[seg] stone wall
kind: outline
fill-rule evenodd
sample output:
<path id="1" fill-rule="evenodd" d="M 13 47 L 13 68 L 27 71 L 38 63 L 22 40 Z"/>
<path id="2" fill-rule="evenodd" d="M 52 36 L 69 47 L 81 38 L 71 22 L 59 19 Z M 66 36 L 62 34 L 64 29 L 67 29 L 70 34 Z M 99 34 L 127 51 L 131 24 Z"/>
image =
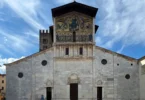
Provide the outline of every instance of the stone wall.
<path id="1" fill-rule="evenodd" d="M 137 63 L 137 60 L 133 60 L 128 58 L 129 57 L 123 57 L 116 53 L 112 53 L 105 50 L 104 51 L 102 50 L 96 49 L 94 53 L 95 57 L 94 64 L 94 81 L 102 80 L 103 93 L 103 97 L 105 100 L 109 100 L 114 98 L 116 100 L 138 100 L 139 98 L 139 71 Z M 105 65 L 104 66 L 101 62 L 102 59 L 106 59 L 107 60 L 107 64 Z M 125 77 L 128 73 L 130 75 L 130 79 L 126 79 Z M 95 83 L 94 82 L 95 86 L 100 86 Z"/>
<path id="2" fill-rule="evenodd" d="M 44 54 L 38 54 L 40 55 L 30 57 L 26 59 L 24 57 L 24 60 L 6 67 L 7 78 L 6 89 L 7 90 L 6 95 L 7 100 L 40 100 L 42 93 L 45 97 L 46 87 L 48 87 L 48 85 L 52 85 L 49 82 L 49 80 L 53 82 L 53 50 L 52 48 L 46 52 L 42 53 Z M 41 64 L 43 60 L 45 60 L 47 61 L 47 65 L 46 66 L 42 66 L 42 64 Z M 18 77 L 18 73 L 21 72 L 23 73 L 23 77 L 21 78 Z M 35 53 L 34 55 L 36 55 Z"/>
<path id="3" fill-rule="evenodd" d="M 93 64 L 92 59 L 74 59 L 70 58 L 72 59 L 56 59 L 55 62 L 55 67 L 54 71 L 55 69 L 54 76 L 54 91 L 55 91 L 54 95 L 54 99 L 56 100 L 60 99 L 64 99 L 64 98 L 68 100 L 69 100 L 70 96 L 69 98 L 69 85 L 70 87 L 69 77 L 74 74 L 77 75 L 80 81 L 78 84 L 78 97 L 81 99 L 87 99 L 92 98 L 92 62 Z"/>
<path id="4" fill-rule="evenodd" d="M 83 52 L 89 56 L 82 57 L 78 56 L 79 57 L 73 56 L 65 56 L 63 55 L 65 51 L 60 48 L 61 52 L 58 49 L 58 53 L 62 53 L 63 54 L 57 54 L 57 52 L 53 52 L 57 48 L 51 48 L 48 50 L 39 54 L 35 56 L 30 57 L 18 63 L 13 64 L 7 67 L 7 100 L 40 100 L 42 93 L 46 98 L 46 87 L 52 87 L 52 96 L 53 100 L 70 100 L 70 82 L 71 84 L 70 78 L 75 77 L 79 78 L 73 82 L 78 82 L 78 94 L 79 100 L 97 100 L 97 87 L 103 87 L 103 100 L 139 100 L 139 71 L 138 66 L 136 60 L 130 59 L 127 57 L 123 57 L 116 53 L 110 52 L 103 50 L 94 47 L 94 49 L 87 49 Z M 22 71 L 24 75 L 23 78 L 18 78 L 18 73 Z M 44 66 L 41 64 L 43 60 L 47 60 L 47 65 Z M 104 65 L 101 63 L 102 59 L 106 59 L 107 63 Z M 72 50 L 71 54 L 78 54 L 76 50 Z M 125 78 L 126 74 L 130 74 L 130 79 Z"/>
<path id="5" fill-rule="evenodd" d="M 140 84 L 140 100 L 145 100 L 145 59 L 143 59 L 139 61 L 139 70 Z"/>

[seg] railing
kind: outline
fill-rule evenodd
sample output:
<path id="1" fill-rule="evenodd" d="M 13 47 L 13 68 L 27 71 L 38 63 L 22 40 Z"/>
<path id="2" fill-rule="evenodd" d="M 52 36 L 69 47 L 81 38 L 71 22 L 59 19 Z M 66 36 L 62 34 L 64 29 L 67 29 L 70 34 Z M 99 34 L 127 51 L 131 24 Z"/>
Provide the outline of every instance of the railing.
<path id="1" fill-rule="evenodd" d="M 93 38 L 92 39 L 92 35 L 83 35 L 69 36 L 64 36 L 56 35 L 56 41 L 59 42 L 91 42 Z"/>

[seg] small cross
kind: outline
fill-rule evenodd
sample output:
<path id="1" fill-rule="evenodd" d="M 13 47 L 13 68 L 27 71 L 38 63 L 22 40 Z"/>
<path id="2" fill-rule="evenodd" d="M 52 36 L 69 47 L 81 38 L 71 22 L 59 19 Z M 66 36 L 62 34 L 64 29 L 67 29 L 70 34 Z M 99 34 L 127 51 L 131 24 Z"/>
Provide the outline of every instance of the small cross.
<path id="1" fill-rule="evenodd" d="M 75 0 L 74 1 L 75 3 Z"/>

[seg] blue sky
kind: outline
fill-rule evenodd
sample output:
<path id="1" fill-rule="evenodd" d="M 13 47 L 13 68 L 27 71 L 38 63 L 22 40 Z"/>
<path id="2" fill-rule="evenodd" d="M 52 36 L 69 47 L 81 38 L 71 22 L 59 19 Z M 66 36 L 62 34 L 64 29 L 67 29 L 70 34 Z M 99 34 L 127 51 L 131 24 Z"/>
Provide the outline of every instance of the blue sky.
<path id="1" fill-rule="evenodd" d="M 39 29 L 46 29 L 51 25 L 53 25 L 52 17 L 51 12 L 51 8 L 52 8 L 63 5 L 74 1 L 72 0 L 0 0 L 0 41 L 1 39 L 0 46 L 0 64 L 3 67 L 0 67 L 0 73 L 5 73 L 5 66 L 2 65 L 4 63 L 8 63 L 27 56 L 39 51 Z M 96 45 L 100 46 L 119 53 L 124 54 L 131 57 L 138 58 L 139 58 L 145 55 L 145 12 L 144 4 L 145 6 L 145 0 L 75 0 L 78 2 L 86 4 L 95 7 L 99 8 L 96 18 L 96 24 L 99 25 L 99 28 L 96 35 Z"/>

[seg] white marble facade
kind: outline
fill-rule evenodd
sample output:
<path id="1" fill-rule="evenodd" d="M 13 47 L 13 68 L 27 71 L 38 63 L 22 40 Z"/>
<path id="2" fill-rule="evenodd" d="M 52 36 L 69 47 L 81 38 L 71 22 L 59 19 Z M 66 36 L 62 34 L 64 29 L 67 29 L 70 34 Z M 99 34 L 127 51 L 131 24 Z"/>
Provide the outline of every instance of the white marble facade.
<path id="1" fill-rule="evenodd" d="M 53 57 L 56 53 L 54 51 L 54 47 L 33 55 L 27 58 L 21 60 L 10 65 L 7 65 L 7 70 L 6 68 L 7 74 L 7 100 L 40 100 L 42 93 L 46 98 L 46 87 L 52 87 L 52 99 L 55 100 L 65 99 L 70 100 L 70 83 L 78 83 L 78 96 L 79 100 L 89 100 L 91 99 L 96 100 L 97 96 L 97 87 L 102 87 L 103 91 L 102 92 L 103 100 L 139 100 L 139 66 L 136 59 L 131 58 L 123 56 L 119 54 L 108 51 L 99 47 L 93 46 L 93 56 L 91 57 L 89 56 L 89 50 L 85 51 L 88 55 L 84 56 L 77 55 L 75 56 Z M 107 64 L 103 65 L 101 62 L 103 58 L 107 60 Z M 23 77 L 19 79 L 18 75 L 19 71 L 23 73 Z M 41 64 L 43 60 L 47 60 L 47 65 L 44 66 Z M 130 75 L 130 79 L 126 79 L 125 77 L 128 73 Z"/>
<path id="2" fill-rule="evenodd" d="M 6 65 L 6 82 L 7 80 L 6 87 L 6 100 L 40 100 L 43 94 L 45 99 L 48 96 L 46 91 L 47 87 L 51 87 L 52 92 L 51 96 L 53 100 L 70 100 L 70 84 L 74 83 L 78 83 L 78 100 L 97 100 L 97 88 L 102 86 L 102 100 L 143 100 L 145 90 L 143 85 L 145 82 L 141 80 L 145 78 L 141 73 L 141 68 L 142 64 L 139 62 L 143 59 L 140 60 L 123 55 L 119 54 L 97 46 L 95 46 L 94 40 L 90 43 L 91 42 L 71 43 L 57 43 L 55 35 L 56 37 L 55 25 L 54 25 L 53 38 L 53 46 L 47 49 L 12 63 Z M 79 50 L 80 47 L 83 48 L 83 53 L 81 56 Z M 70 54 L 66 55 L 66 48 L 69 48 L 69 53 Z M 95 31 L 94 26 L 91 30 Z M 46 64 L 42 66 L 42 62 Z M 92 38 L 95 38 L 94 33 Z M 55 17 L 54 19 L 54 24 L 55 24 Z M 94 25 L 94 21 L 92 24 Z M 91 19 L 94 20 L 94 18 Z"/>

